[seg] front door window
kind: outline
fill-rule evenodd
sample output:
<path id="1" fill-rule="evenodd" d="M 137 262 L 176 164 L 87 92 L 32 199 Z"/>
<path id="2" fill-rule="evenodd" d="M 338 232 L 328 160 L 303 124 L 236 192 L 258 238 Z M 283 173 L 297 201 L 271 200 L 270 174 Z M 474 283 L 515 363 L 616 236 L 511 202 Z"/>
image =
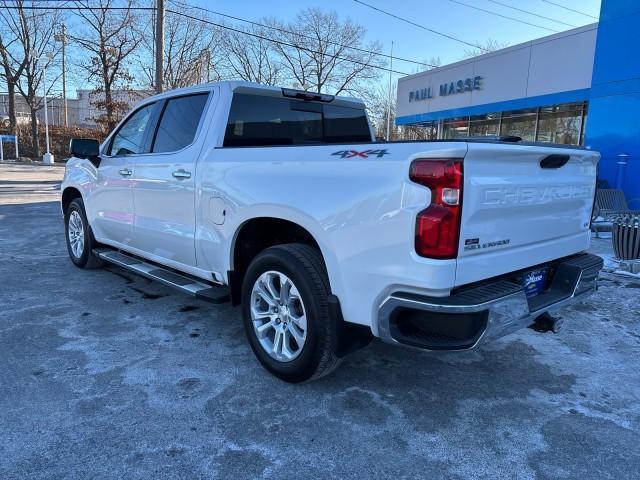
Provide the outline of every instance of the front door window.
<path id="1" fill-rule="evenodd" d="M 118 156 L 145 153 L 145 133 L 155 104 L 150 104 L 141 108 L 131 115 L 115 134 L 108 154 Z"/>

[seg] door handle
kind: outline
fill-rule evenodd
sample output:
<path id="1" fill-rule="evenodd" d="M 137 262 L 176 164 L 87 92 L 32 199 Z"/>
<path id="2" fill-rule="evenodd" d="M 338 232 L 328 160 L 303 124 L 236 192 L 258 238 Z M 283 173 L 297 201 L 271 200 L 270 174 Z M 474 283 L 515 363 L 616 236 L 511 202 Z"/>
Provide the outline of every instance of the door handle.
<path id="1" fill-rule="evenodd" d="M 132 171 L 127 168 L 123 169 L 120 169 L 118 173 L 123 176 L 128 176 L 132 175 Z"/>
<path id="2" fill-rule="evenodd" d="M 191 172 L 185 171 L 184 169 L 180 169 L 174 172 L 173 171 L 172 176 L 179 179 L 187 179 L 191 177 Z"/>

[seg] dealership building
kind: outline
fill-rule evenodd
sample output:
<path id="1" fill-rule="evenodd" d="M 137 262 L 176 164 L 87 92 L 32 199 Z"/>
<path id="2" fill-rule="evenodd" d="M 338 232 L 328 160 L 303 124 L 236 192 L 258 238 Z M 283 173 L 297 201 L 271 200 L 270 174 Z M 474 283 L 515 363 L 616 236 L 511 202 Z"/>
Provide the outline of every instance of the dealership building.
<path id="1" fill-rule="evenodd" d="M 419 132 L 421 138 L 453 139 L 473 136 L 514 135 L 527 141 L 548 142 L 585 146 L 601 152 L 600 178 L 607 180 L 610 186 L 623 188 L 633 207 L 640 209 L 640 56 L 637 52 L 637 28 L 640 23 L 640 3 L 632 0 L 603 0 L 599 23 L 566 31 L 402 78 L 398 80 L 396 124 Z"/>

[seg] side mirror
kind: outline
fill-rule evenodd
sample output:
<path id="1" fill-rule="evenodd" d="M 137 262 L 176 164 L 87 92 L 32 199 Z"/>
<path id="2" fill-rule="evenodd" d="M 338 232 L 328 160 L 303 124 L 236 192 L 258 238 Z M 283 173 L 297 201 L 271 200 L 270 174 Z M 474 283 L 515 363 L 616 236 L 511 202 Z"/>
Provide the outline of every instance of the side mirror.
<path id="1" fill-rule="evenodd" d="M 70 140 L 70 146 L 69 148 L 71 156 L 88 159 L 96 159 L 99 155 L 99 144 L 97 140 L 93 139 L 80 139 L 76 138 Z"/>

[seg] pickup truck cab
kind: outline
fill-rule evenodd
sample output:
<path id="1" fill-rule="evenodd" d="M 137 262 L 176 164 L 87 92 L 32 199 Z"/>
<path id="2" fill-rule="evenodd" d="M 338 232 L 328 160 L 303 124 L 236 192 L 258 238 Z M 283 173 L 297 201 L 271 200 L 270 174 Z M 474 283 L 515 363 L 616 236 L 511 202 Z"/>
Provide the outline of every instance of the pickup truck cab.
<path id="1" fill-rule="evenodd" d="M 593 293 L 603 260 L 587 252 L 599 154 L 586 149 L 493 140 L 467 140 L 376 143 L 361 100 L 239 82 L 220 82 L 171 91 L 145 99 L 129 113 L 100 146 L 92 140 L 73 140 L 62 187 L 62 203 L 70 259 L 80 268 L 95 268 L 108 261 L 212 302 L 230 301 L 241 306 L 247 338 L 259 361 L 272 373 L 292 383 L 328 374 L 343 355 L 377 337 L 387 342 L 429 350 L 466 350 L 529 325 L 542 315 Z"/>

